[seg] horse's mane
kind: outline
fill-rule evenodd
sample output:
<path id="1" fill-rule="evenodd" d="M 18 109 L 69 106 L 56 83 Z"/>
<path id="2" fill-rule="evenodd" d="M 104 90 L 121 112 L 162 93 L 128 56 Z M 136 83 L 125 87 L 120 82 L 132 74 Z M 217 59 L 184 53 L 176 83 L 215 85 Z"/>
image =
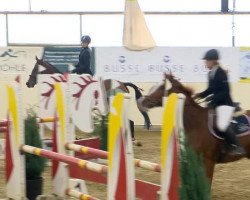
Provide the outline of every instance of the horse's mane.
<path id="1" fill-rule="evenodd" d="M 51 67 L 54 67 L 52 64 L 47 61 L 43 60 L 42 64 L 43 63 L 42 65 L 44 65 L 42 66 L 47 65 Z"/>
<path id="2" fill-rule="evenodd" d="M 194 94 L 194 92 L 193 88 L 190 88 L 192 87 L 182 85 L 184 89 L 183 93 L 187 96 L 190 97 Z"/>
<path id="3" fill-rule="evenodd" d="M 42 59 L 44 58 L 40 59 L 36 56 L 36 62 L 34 67 L 32 73 L 36 73 L 34 74 L 33 75 L 33 76 L 39 74 L 37 73 L 45 74 L 49 74 L 58 73 L 62 74 L 63 73 L 59 71 L 61 70 L 59 70 L 52 64 L 47 61 L 46 61 Z M 38 72 L 38 66 L 42 66 L 46 69 L 42 70 L 44 71 Z"/>
<path id="4" fill-rule="evenodd" d="M 62 72 L 61 72 L 53 65 L 47 61 L 42 60 L 41 65 L 46 68 L 46 69 L 51 70 L 55 73 L 59 73 L 62 74 Z M 48 69 L 49 66 L 50 69 Z"/>
<path id="5" fill-rule="evenodd" d="M 149 95 L 160 89 L 164 89 L 165 85 L 164 86 L 164 82 L 159 82 L 159 83 L 151 88 L 150 89 L 148 93 L 148 95 Z"/>
<path id="6" fill-rule="evenodd" d="M 186 102 L 187 104 L 185 105 L 190 105 L 201 109 L 205 109 L 205 108 L 199 105 L 192 97 L 192 96 L 194 93 L 194 89 L 188 86 L 184 86 L 183 84 L 173 77 L 171 78 L 173 79 L 168 79 L 172 84 L 171 92 L 181 93 L 185 95 L 187 100 Z"/>

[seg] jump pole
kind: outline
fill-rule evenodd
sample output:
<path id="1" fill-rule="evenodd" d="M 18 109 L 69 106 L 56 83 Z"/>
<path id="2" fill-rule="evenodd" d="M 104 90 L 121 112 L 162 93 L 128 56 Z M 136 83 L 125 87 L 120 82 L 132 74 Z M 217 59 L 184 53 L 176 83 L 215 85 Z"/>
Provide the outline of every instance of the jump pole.
<path id="1" fill-rule="evenodd" d="M 100 200 L 96 198 L 86 194 L 81 193 L 75 190 L 69 189 L 66 190 L 66 195 L 73 197 L 77 198 L 75 199 L 84 200 Z"/>
<path id="2" fill-rule="evenodd" d="M 45 157 L 50 158 L 57 159 L 66 163 L 77 164 L 78 162 L 80 166 L 96 172 L 98 171 L 98 167 L 101 168 L 101 166 L 97 164 L 82 160 L 72 157 L 63 155 L 37 148 L 26 145 L 24 145 L 23 122 L 22 114 L 20 106 L 22 105 L 21 100 L 21 96 L 20 85 L 16 86 L 8 85 L 7 90 L 9 102 L 8 103 L 9 107 L 8 112 L 8 117 L 7 119 L 9 123 L 7 124 L 6 145 L 6 157 L 9 157 L 6 160 L 6 167 L 7 187 L 6 185 L 7 192 L 6 197 L 19 200 L 26 198 L 25 191 L 25 173 L 24 166 L 25 164 L 24 159 L 24 155 L 20 155 L 20 150 L 24 152 L 35 153 L 40 152 Z M 78 193 L 68 188 L 63 191 L 63 196 Z M 83 194 L 79 195 L 79 192 L 77 196 L 84 197 L 91 197 L 87 199 L 96 199 L 96 198 Z M 67 178 L 67 173 L 63 175 Z M 106 167 L 103 165 L 104 172 Z M 57 183 L 62 185 L 62 182 Z M 15 188 L 15 190 L 12 189 Z"/>
<path id="3" fill-rule="evenodd" d="M 136 180 L 136 191 L 137 195 L 139 198 L 142 197 L 142 199 L 147 199 L 149 198 L 153 200 L 153 199 L 157 199 L 157 192 L 159 189 L 160 188 L 159 185 L 139 180 Z M 75 171 L 75 176 L 72 177 L 79 178 L 86 178 L 86 174 L 88 173 L 86 170 L 86 173 L 83 173 L 76 168 L 75 167 L 70 169 L 70 171 L 74 173 Z M 100 177 L 99 180 L 104 183 L 105 182 L 105 178 L 104 177 Z M 91 174 L 96 177 L 100 176 L 97 174 Z M 60 119 L 64 119 L 62 118 L 64 117 L 58 116 L 60 122 Z M 130 169 L 133 164 L 133 162 L 132 160 L 130 167 Z M 64 146 L 62 142 L 60 146 Z M 62 89 L 61 93 L 63 93 L 64 90 Z M 67 108 L 67 106 L 62 106 L 65 108 Z M 132 144 L 129 146 L 132 147 Z M 57 99 L 61 99 L 59 98 L 57 97 Z M 129 135 L 130 137 L 130 134 L 126 134 Z M 130 140 L 127 141 L 131 141 L 131 138 Z M 129 130 L 128 127 L 127 130 Z M 144 190 L 147 189 L 147 191 Z M 128 125 L 127 123 L 126 126 Z M 74 166 L 69 166 L 72 167 Z M 61 96 L 60 94 L 59 96 Z M 67 121 L 66 119 L 65 121 Z M 94 180 L 93 178 L 92 180 Z M 109 185 L 111 185 L 110 183 Z M 66 100 L 65 101 L 66 103 Z"/>
<path id="4" fill-rule="evenodd" d="M 112 124 L 113 129 L 109 127 L 109 140 L 114 141 L 118 141 L 109 147 L 109 151 L 114 153 L 114 148 L 118 147 L 117 154 L 113 156 L 109 156 L 108 173 L 108 177 L 109 182 L 108 187 L 108 199 L 126 200 L 135 199 L 134 184 L 134 174 L 131 170 L 131 162 L 133 162 L 131 159 L 133 155 L 131 153 L 131 148 L 121 145 L 130 142 L 132 148 L 132 141 L 130 137 L 129 140 L 125 139 L 127 135 L 131 136 L 127 131 L 128 122 L 124 119 L 127 119 L 126 113 L 124 112 L 125 108 L 125 104 L 126 100 L 123 94 L 121 94 L 114 97 L 112 101 L 112 111 L 109 116 L 109 124 Z M 65 91 L 61 85 L 61 84 L 56 83 L 54 89 L 55 87 L 56 101 L 56 107 L 58 115 L 59 121 L 56 122 L 59 124 L 60 131 L 53 131 L 56 135 L 54 142 L 60 146 L 65 149 L 66 140 L 62 138 L 63 134 L 58 133 L 66 133 L 66 130 L 62 130 L 68 127 L 64 124 L 67 122 L 67 108 L 69 108 L 67 105 L 67 95 L 65 95 Z M 118 140 L 114 139 L 116 135 L 120 137 Z M 113 111 L 115 114 L 111 115 Z"/>
<path id="5" fill-rule="evenodd" d="M 170 177 L 172 178 L 173 177 L 173 175 L 167 177 L 167 179 L 169 183 Z M 170 146 L 170 150 L 171 150 L 171 148 L 174 148 Z M 174 150 L 175 151 L 175 155 L 176 155 L 176 150 Z M 176 149 L 176 144 L 175 144 L 175 149 Z M 172 169 L 175 169 L 175 167 L 174 168 L 172 167 Z M 170 155 L 171 155 L 171 151 L 170 151 Z M 174 159 L 176 156 L 174 156 Z M 175 160 L 175 163 L 176 163 L 176 160 Z M 166 170 L 169 171 L 169 169 Z M 169 186 L 167 186 L 167 189 Z M 170 137 L 172 138 L 173 136 Z M 173 164 L 172 166 L 174 166 Z M 170 174 L 167 174 L 170 175 Z M 170 173 L 168 172 L 168 173 Z M 171 139 L 172 140 L 172 139 Z M 175 140 L 174 140 L 175 141 Z M 171 142 L 171 141 L 170 141 Z M 169 147 L 168 147 L 169 148 Z M 170 168 L 171 169 L 171 168 Z M 167 184 L 168 185 L 168 184 Z M 163 192 L 162 193 L 163 193 Z"/>
<path id="6" fill-rule="evenodd" d="M 136 180 L 136 184 L 137 190 L 136 189 L 138 196 L 143 196 L 142 193 L 146 194 L 145 193 L 144 189 L 147 188 L 151 188 L 152 192 L 152 195 L 153 193 L 155 197 L 156 196 L 158 195 L 155 195 L 157 190 L 158 190 L 159 186 L 155 184 L 144 182 L 145 181 Z M 69 116 L 70 115 L 65 115 L 66 117 L 58 116 L 55 116 L 59 118 L 59 119 L 58 123 L 60 124 L 59 127 L 63 127 L 62 125 L 63 123 L 59 121 L 62 119 L 64 119 L 65 122 L 67 122 L 67 120 L 65 120 L 67 116 Z M 61 97 L 59 96 L 63 96 L 65 97 L 68 95 L 60 95 L 62 94 L 63 94 L 65 90 L 64 89 L 66 88 L 62 88 L 62 90 L 58 93 L 62 93 L 60 94 L 56 94 L 56 99 L 60 99 Z M 56 143 L 58 147 L 60 146 L 64 147 L 65 143 L 61 142 L 62 143 L 57 144 L 57 141 Z M 74 166 L 70 166 L 71 169 L 71 170 L 69 171 L 74 172 L 79 169 L 75 168 L 73 169 L 72 167 Z M 63 107 L 56 106 L 59 108 L 64 108 L 68 108 L 68 106 L 61 106 Z M 76 172 L 78 172 L 85 175 L 90 172 L 83 173 L 79 171 Z M 57 113 L 62 113 L 67 111 L 64 110 L 63 112 L 62 109 L 61 110 L 61 111 Z M 67 99 L 63 98 L 62 98 L 64 102 L 67 102 Z M 75 173 L 76 174 L 75 178 L 81 178 Z M 130 169 L 133 164 L 133 160 L 132 162 L 132 165 L 130 165 Z M 59 134 L 57 138 L 58 139 L 61 134 Z M 100 176 L 97 174 L 95 174 L 95 176 Z M 56 140 L 58 141 L 62 141 L 61 138 L 60 140 Z M 55 91 L 57 87 L 54 87 Z M 63 131 L 68 133 L 70 133 L 67 131 Z M 140 162 L 139 163 L 137 159 L 138 166 Z M 61 132 L 59 131 L 54 131 L 57 132 Z M 65 151 L 65 147 L 64 150 L 62 151 Z M 62 83 L 59 84 L 62 85 Z M 132 139 L 128 140 L 131 141 L 131 140 Z M 147 198 L 149 196 L 148 194 Z M 68 126 L 63 126 L 66 127 Z M 127 129 L 129 130 L 128 127 Z M 85 176 L 80 176 L 83 177 Z M 72 141 L 71 139 L 70 141 Z M 130 146 L 132 146 L 131 144 Z M 102 179 L 103 181 L 103 178 Z"/>
<path id="7" fill-rule="evenodd" d="M 0 133 L 6 133 L 7 129 L 6 127 L 0 127 Z"/>
<path id="8" fill-rule="evenodd" d="M 75 152 L 78 152 L 84 154 L 89 154 L 97 156 L 99 158 L 107 159 L 108 157 L 108 152 L 101 150 L 85 146 L 75 144 L 71 143 L 68 143 L 65 145 L 66 149 L 71 150 Z M 159 164 L 150 162 L 145 160 L 138 159 L 134 159 L 134 164 L 137 168 L 138 167 L 152 171 L 159 172 L 161 172 L 161 167 Z"/>
<path id="9" fill-rule="evenodd" d="M 66 155 L 51 151 L 35 147 L 27 145 L 24 145 L 19 149 L 23 152 L 39 156 L 57 161 L 65 163 L 71 165 L 75 165 L 81 168 L 89 170 L 93 172 L 104 174 L 107 174 L 107 166 L 81 159 Z"/>
<path id="10" fill-rule="evenodd" d="M 56 100 L 56 113 L 55 118 L 59 118 L 54 123 L 54 131 L 53 135 L 54 141 L 53 151 L 58 152 L 62 154 L 68 154 L 69 152 L 65 149 L 64 145 L 66 141 L 73 141 L 73 138 L 69 139 L 69 135 L 70 131 L 68 129 L 69 125 L 69 106 L 68 99 L 70 98 L 67 98 L 69 93 L 67 89 L 68 89 L 67 84 L 60 83 L 55 83 L 53 87 L 53 88 L 55 92 Z M 53 161 L 53 171 L 57 171 L 59 175 L 63 173 L 59 172 L 65 170 L 65 169 L 60 163 Z M 59 180 L 61 176 L 56 175 L 58 174 L 53 174 L 53 185 L 55 189 L 59 184 L 54 184 L 55 183 L 60 183 Z M 62 190 L 62 183 L 58 189 L 58 190 Z M 118 184 L 121 185 L 133 185 L 131 184 L 125 183 L 127 184 Z M 59 168 L 59 170 L 55 170 L 55 166 Z M 112 183 L 108 185 L 114 187 Z M 121 183 L 121 179 L 119 179 L 119 183 Z M 62 181 L 63 184 L 66 181 Z M 121 194 L 125 192 L 123 192 L 118 193 Z M 133 177 L 129 175 L 128 177 Z M 58 176 L 58 180 L 57 182 L 57 178 Z M 130 197 L 127 199 L 131 199 Z M 128 179 L 123 179 L 126 180 Z"/>
<path id="11" fill-rule="evenodd" d="M 17 122 L 16 115 L 14 116 L 16 117 L 12 117 L 16 119 L 13 120 L 15 124 Z M 13 108 L 13 106 L 11 110 L 10 108 L 11 112 L 9 112 L 13 114 L 13 110 L 16 110 L 14 109 Z M 13 128 L 16 129 L 16 127 Z M 9 93 L 11 93 L 10 91 Z"/>

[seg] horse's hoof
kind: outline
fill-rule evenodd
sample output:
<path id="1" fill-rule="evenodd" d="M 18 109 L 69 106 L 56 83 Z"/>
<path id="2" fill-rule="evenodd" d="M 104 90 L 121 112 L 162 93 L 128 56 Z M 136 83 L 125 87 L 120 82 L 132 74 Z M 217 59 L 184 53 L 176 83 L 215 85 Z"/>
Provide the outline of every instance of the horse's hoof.
<path id="1" fill-rule="evenodd" d="M 140 141 L 134 140 L 133 143 L 134 146 L 142 146 L 142 143 Z"/>

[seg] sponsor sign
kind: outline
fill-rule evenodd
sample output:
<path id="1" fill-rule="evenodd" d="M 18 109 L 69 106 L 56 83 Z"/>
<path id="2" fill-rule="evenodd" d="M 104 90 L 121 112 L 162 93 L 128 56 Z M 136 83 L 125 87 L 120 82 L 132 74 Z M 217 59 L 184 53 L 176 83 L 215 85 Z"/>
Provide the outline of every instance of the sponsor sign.
<path id="1" fill-rule="evenodd" d="M 157 47 L 150 51 L 130 51 L 122 47 L 98 47 L 95 48 L 96 66 L 96 74 L 105 78 L 117 79 L 121 81 L 144 82 L 158 82 L 163 78 L 163 73 L 167 73 L 171 72 L 183 82 L 207 82 L 207 75 L 208 71 L 205 66 L 202 58 L 204 54 L 209 48 L 175 47 Z M 229 74 L 230 80 L 234 82 L 238 81 L 239 74 L 238 70 L 239 62 L 239 48 L 218 48 L 221 55 L 221 64 L 224 69 L 228 70 Z"/>
<path id="2" fill-rule="evenodd" d="M 81 50 L 81 48 L 79 47 L 45 47 L 44 50 L 43 59 L 56 67 L 60 72 L 65 73 L 63 72 L 68 72 L 70 66 L 72 66 L 71 68 L 73 69 L 74 67 L 73 66 L 77 64 L 79 60 L 79 54 Z"/>
<path id="3" fill-rule="evenodd" d="M 42 51 L 42 48 L 36 47 L 9 47 L 5 48 L 0 48 L 0 73 L 3 74 L 29 74 L 34 65 L 35 61 L 35 56 L 40 56 Z"/>
<path id="4" fill-rule="evenodd" d="M 239 73 L 240 78 L 240 82 L 250 82 L 250 47 L 243 47 L 241 48 L 240 49 L 240 56 L 239 54 L 240 60 L 240 75 Z"/>

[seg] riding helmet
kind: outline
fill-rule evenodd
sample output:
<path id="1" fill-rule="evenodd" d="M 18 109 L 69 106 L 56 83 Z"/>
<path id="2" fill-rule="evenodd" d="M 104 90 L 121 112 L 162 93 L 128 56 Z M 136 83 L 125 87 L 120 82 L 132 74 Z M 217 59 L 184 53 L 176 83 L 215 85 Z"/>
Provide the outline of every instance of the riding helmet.
<path id="1" fill-rule="evenodd" d="M 216 49 L 211 49 L 209 50 L 205 53 L 205 54 L 203 58 L 203 60 L 218 60 L 220 58 L 219 53 Z"/>
<path id="2" fill-rule="evenodd" d="M 91 40 L 90 36 L 86 35 L 85 35 L 81 37 L 81 42 L 88 43 L 92 42 L 91 41 Z"/>

